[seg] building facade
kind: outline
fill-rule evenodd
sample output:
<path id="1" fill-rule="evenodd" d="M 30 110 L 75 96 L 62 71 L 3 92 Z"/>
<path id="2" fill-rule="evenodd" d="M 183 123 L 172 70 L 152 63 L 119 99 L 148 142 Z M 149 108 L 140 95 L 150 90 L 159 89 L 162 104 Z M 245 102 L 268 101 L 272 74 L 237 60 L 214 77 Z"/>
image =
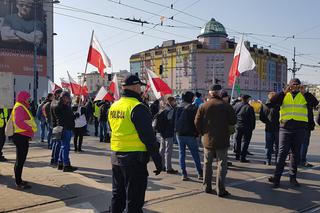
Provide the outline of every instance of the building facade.
<path id="1" fill-rule="evenodd" d="M 175 43 L 175 40 L 166 41 L 160 46 L 141 52 L 134 54 L 130 57 L 130 72 L 139 74 L 142 78 L 146 78 L 144 70 L 149 69 L 161 76 L 173 90 L 175 94 L 180 94 L 185 91 L 190 90 L 197 91 L 206 94 L 210 85 L 214 83 L 218 83 L 222 85 L 224 89 L 230 92 L 232 88 L 228 87 L 228 76 L 231 65 L 236 44 L 234 40 L 229 38 L 223 25 L 212 18 L 202 29 L 200 34 L 196 40 L 179 43 Z M 250 46 L 250 42 L 246 41 L 246 45 L 256 63 L 256 68 L 241 74 L 236 83 L 238 88 L 234 96 L 246 93 L 251 95 L 254 99 L 265 100 L 267 92 L 272 91 L 280 91 L 287 82 L 287 59 L 283 56 L 271 52 L 267 49 L 260 48 L 256 45 Z"/>
<path id="2" fill-rule="evenodd" d="M 103 79 L 100 75 L 98 71 L 94 71 L 90 73 L 84 74 L 83 72 L 82 74 L 78 76 L 78 82 L 83 82 L 84 75 L 86 79 L 86 84 L 88 88 L 89 95 L 92 97 L 94 97 L 103 85 L 106 88 L 108 88 L 111 82 L 114 75 L 115 74 L 117 75 L 118 82 L 119 82 L 121 86 L 121 83 L 125 77 L 130 74 L 130 72 L 126 70 L 120 70 L 119 72 L 111 74 L 112 75 L 109 75 L 105 73 L 105 77 Z"/>

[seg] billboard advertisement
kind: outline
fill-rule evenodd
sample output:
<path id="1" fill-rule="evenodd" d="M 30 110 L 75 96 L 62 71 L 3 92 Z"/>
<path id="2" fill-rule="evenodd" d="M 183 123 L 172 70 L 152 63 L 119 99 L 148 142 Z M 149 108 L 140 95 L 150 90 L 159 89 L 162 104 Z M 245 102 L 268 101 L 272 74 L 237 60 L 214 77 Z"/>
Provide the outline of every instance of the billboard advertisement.
<path id="1" fill-rule="evenodd" d="M 47 52 L 46 13 L 43 8 L 43 1 L 33 0 L 0 0 L 0 72 L 11 72 L 15 75 L 25 75 L 34 76 L 34 51 L 36 48 L 37 62 L 37 69 L 39 73 L 39 76 L 47 76 Z"/>

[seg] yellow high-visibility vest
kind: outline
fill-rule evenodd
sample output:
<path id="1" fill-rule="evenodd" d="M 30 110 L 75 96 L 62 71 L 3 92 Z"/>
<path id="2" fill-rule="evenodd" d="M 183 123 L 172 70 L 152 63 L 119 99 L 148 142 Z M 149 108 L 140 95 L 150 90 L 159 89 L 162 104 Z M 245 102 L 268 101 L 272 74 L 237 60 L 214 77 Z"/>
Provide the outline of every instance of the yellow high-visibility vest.
<path id="1" fill-rule="evenodd" d="M 29 110 L 22 104 L 18 102 L 16 102 L 13 108 L 12 113 L 12 119 L 14 127 L 14 133 L 18 133 L 25 132 L 27 131 L 18 127 L 15 122 L 15 114 L 16 108 L 21 107 L 25 110 L 25 112 L 29 115 L 30 119 L 25 121 L 25 123 L 29 125 L 32 129 L 33 132 L 36 132 L 37 130 L 37 126 L 35 122 L 34 118 Z"/>
<path id="2" fill-rule="evenodd" d="M 0 128 L 4 127 L 5 123 L 7 123 L 8 119 L 8 109 L 7 108 L 3 108 L 3 112 L 1 113 L 0 114 Z"/>
<path id="3" fill-rule="evenodd" d="M 142 142 L 139 137 L 134 125 L 131 120 L 131 116 L 132 110 L 141 103 L 135 98 L 127 97 L 121 97 L 121 99 L 112 104 L 109 110 L 108 117 L 109 122 L 111 130 L 111 151 L 125 152 L 142 151 L 147 151 L 146 146 Z"/>
<path id="4" fill-rule="evenodd" d="M 299 121 L 308 122 L 308 117 L 307 102 L 304 96 L 299 92 L 293 99 L 293 97 L 291 93 L 287 93 L 280 108 L 280 123 L 281 121 L 294 120 Z"/>
<path id="5" fill-rule="evenodd" d="M 100 109 L 97 105 L 97 103 L 95 103 L 94 106 L 94 114 L 93 112 L 94 117 L 99 118 L 100 116 Z"/>

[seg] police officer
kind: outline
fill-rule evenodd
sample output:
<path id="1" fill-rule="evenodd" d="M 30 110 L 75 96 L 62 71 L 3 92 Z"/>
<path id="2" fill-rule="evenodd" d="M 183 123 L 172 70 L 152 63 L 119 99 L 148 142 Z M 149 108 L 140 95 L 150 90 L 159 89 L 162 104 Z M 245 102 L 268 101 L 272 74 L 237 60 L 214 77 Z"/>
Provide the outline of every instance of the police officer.
<path id="1" fill-rule="evenodd" d="M 147 165 L 150 154 L 157 169 L 153 172 L 157 175 L 161 173 L 162 167 L 161 158 L 152 125 L 152 117 L 148 108 L 142 102 L 141 95 L 141 85 L 144 85 L 136 75 L 127 76 L 122 84 L 123 93 L 121 99 L 114 103 L 109 110 L 108 117 L 111 129 L 111 149 L 112 151 L 111 158 L 113 177 L 112 201 L 111 208 L 113 213 L 118 213 L 123 212 L 125 208 L 130 213 L 136 213 L 143 212 L 142 209 L 144 202 L 148 176 Z"/>
<path id="2" fill-rule="evenodd" d="M 8 160 L 3 156 L 2 150 L 6 139 L 5 132 L 5 127 L 8 120 L 8 116 L 9 116 L 7 108 L 0 108 L 0 162 L 4 162 Z"/>
<path id="3" fill-rule="evenodd" d="M 309 93 L 305 93 L 305 90 L 298 78 L 294 78 L 290 80 L 290 82 L 285 91 L 277 94 L 270 99 L 271 103 L 280 104 L 280 115 L 279 148 L 279 156 L 275 171 L 274 176 L 269 178 L 269 181 L 273 183 L 273 188 L 278 188 L 280 183 L 280 179 L 284 169 L 285 161 L 291 149 L 290 166 L 290 184 L 297 187 L 301 185 L 296 181 L 297 170 L 297 166 L 299 162 L 300 152 L 300 148 L 305 136 L 307 124 L 308 124 L 308 111 L 307 106 L 315 107 Z"/>

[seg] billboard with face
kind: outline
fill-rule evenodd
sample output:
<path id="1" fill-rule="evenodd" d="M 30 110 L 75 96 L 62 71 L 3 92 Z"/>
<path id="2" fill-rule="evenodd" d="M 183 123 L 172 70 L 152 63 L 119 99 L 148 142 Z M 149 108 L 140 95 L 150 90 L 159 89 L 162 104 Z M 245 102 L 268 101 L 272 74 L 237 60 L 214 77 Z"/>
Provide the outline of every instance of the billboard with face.
<path id="1" fill-rule="evenodd" d="M 46 76 L 46 68 L 47 70 L 46 61 L 47 50 L 46 37 L 46 14 L 43 8 L 43 1 L 33 0 L 0 0 L 0 72 L 11 72 L 16 75 L 33 75 L 34 65 L 34 54 L 35 48 L 37 55 L 37 68 L 40 76 Z"/>

